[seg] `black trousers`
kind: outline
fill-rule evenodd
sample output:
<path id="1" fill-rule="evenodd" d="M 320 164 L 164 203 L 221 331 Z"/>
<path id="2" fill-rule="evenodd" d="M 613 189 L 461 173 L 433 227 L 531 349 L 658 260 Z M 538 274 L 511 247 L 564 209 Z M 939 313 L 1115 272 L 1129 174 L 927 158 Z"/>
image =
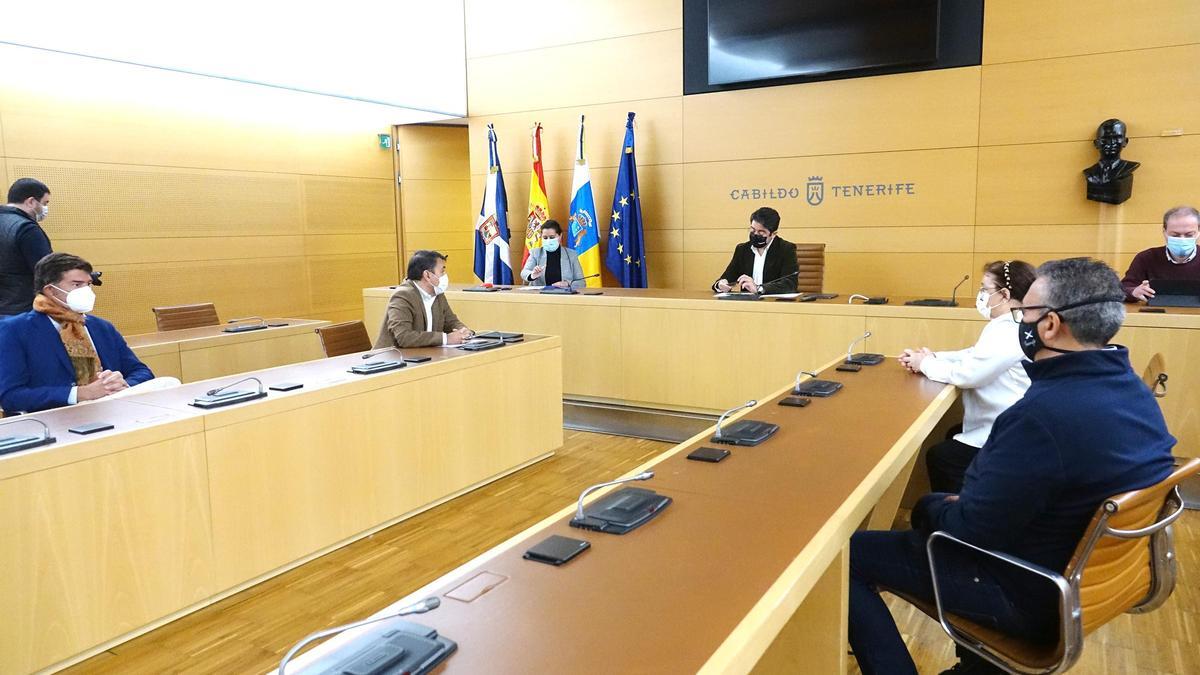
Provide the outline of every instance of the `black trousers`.
<path id="1" fill-rule="evenodd" d="M 926 458 L 926 463 L 931 486 L 931 492 L 960 493 L 966 471 L 979 449 L 965 444 L 951 438 L 947 439 L 929 448 Z"/>

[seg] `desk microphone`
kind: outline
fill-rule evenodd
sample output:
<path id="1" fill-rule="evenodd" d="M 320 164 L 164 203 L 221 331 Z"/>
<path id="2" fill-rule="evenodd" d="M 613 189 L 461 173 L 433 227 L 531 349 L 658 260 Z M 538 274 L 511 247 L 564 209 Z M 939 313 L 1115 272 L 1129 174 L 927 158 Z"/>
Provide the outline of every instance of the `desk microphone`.
<path id="1" fill-rule="evenodd" d="M 241 324 L 248 321 L 257 321 L 257 323 L 232 326 L 223 330 L 223 332 L 231 333 L 244 332 L 256 330 L 260 330 L 268 328 L 265 318 L 258 316 L 250 316 L 227 321 L 226 324 Z"/>
<path id="2" fill-rule="evenodd" d="M 719 418 L 716 425 L 716 430 L 713 438 L 718 439 L 722 438 L 722 425 L 725 419 L 731 414 L 744 409 L 753 407 L 757 404 L 757 400 L 750 400 L 743 404 L 725 411 Z"/>
<path id="3" fill-rule="evenodd" d="M 197 397 L 189 404 L 195 407 L 206 409 L 216 408 L 266 397 L 267 393 L 261 380 L 257 377 L 249 376 L 224 386 L 208 390 L 204 396 Z M 254 380 L 258 385 L 257 391 L 243 390 L 229 390 L 232 386 Z"/>
<path id="4" fill-rule="evenodd" d="M 367 619 L 315 632 L 306 637 L 290 649 L 281 661 L 276 675 L 286 675 L 285 670 L 290 661 L 300 649 L 316 640 L 356 628 L 386 620 L 408 615 L 425 613 L 440 606 L 440 599 L 436 597 L 429 597 L 419 602 L 381 616 Z"/>
<path id="5" fill-rule="evenodd" d="M 40 419 L 29 417 L 20 417 L 20 418 L 1 423 L 0 426 L 5 426 L 22 423 L 35 423 L 40 425 L 43 430 L 41 436 L 33 436 L 29 435 L 0 437 L 0 455 L 38 447 L 53 443 L 57 440 L 52 436 L 48 425 Z"/>
<path id="6" fill-rule="evenodd" d="M 610 486 L 629 482 L 640 481 L 645 481 L 654 477 L 654 471 L 646 471 L 634 476 L 593 485 L 583 490 L 577 502 L 577 507 L 575 520 L 580 521 L 585 520 L 584 507 L 584 501 L 588 494 L 599 489 Z"/>
<path id="7" fill-rule="evenodd" d="M 402 353 L 400 353 L 398 348 L 394 346 L 390 347 L 372 351 L 364 354 L 360 357 L 365 360 L 372 357 L 389 351 L 396 350 L 402 357 Z"/>
<path id="8" fill-rule="evenodd" d="M 206 393 L 207 396 L 214 396 L 222 392 L 231 387 L 244 382 L 253 381 L 258 384 L 258 393 L 264 393 L 264 386 L 261 380 L 258 377 L 250 376 L 221 387 L 209 390 Z"/>
<path id="9" fill-rule="evenodd" d="M 794 276 L 798 276 L 801 270 L 797 269 L 797 270 L 791 273 L 763 283 L 758 285 L 760 295 L 762 289 L 771 284 L 780 281 L 787 279 Z"/>
<path id="10" fill-rule="evenodd" d="M 858 343 L 872 336 L 871 331 L 866 331 L 863 335 L 852 341 L 848 347 L 846 360 L 846 364 L 868 365 L 875 365 L 882 362 L 884 359 L 883 355 L 871 353 L 852 353 L 853 347 Z"/>
<path id="11" fill-rule="evenodd" d="M 818 373 L 810 371 L 802 370 L 798 372 L 792 394 L 797 395 L 820 397 L 827 397 L 832 395 L 843 387 L 842 383 L 836 381 L 819 379 Z M 802 382 L 801 376 L 808 375 L 810 379 Z"/>
<path id="12" fill-rule="evenodd" d="M 954 286 L 950 300 L 931 298 L 909 301 L 905 305 L 918 306 L 955 307 L 959 305 L 956 301 L 956 293 L 958 288 L 969 279 L 969 274 L 965 276 Z"/>
<path id="13" fill-rule="evenodd" d="M 544 285 L 540 292 L 547 294 L 577 294 L 580 292 L 573 288 L 573 284 L 577 281 L 585 280 L 593 278 L 600 277 L 600 273 L 589 275 L 583 277 L 571 279 L 567 288 L 557 287 L 550 285 Z"/>

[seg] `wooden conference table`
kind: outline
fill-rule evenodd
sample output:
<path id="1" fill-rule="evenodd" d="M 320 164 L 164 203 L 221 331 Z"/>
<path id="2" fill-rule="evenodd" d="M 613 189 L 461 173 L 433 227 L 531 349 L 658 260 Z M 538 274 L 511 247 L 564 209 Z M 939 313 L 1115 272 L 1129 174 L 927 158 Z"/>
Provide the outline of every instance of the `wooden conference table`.
<path id="1" fill-rule="evenodd" d="M 223 332 L 228 325 L 209 326 L 127 336 L 127 343 L 137 356 L 158 376 L 175 377 L 186 383 L 243 372 L 323 358 L 324 353 L 314 329 L 330 324 L 323 320 L 282 318 L 266 320 L 268 324 L 286 323 L 286 325 L 238 333 Z"/>
<path id="2" fill-rule="evenodd" d="M 975 343 L 985 323 L 968 296 L 955 308 L 904 306 L 910 298 L 892 297 L 888 305 L 847 304 L 848 295 L 817 302 L 720 301 L 706 291 L 602 288 L 603 295 L 542 295 L 530 291 L 470 292 L 452 289 L 446 294 L 456 314 L 471 327 L 563 336 L 564 392 L 570 398 L 613 402 L 644 407 L 712 412 L 723 410 L 772 389 L 802 369 L 810 370 L 845 352 L 850 342 L 869 330 L 873 335 L 853 349 L 895 355 L 905 348 L 926 346 L 936 350 L 962 349 Z M 1168 308 L 1164 314 L 1139 313 L 1137 305 L 1128 305 L 1126 322 L 1114 341 L 1130 348 L 1133 369 L 1140 374 L 1155 352 L 1164 354 L 1169 375 L 1168 395 L 1159 401 L 1182 456 L 1194 456 L 1200 445 L 1200 368 L 1193 367 L 1200 350 L 1200 310 Z M 364 320 L 372 336 L 379 328 L 392 288 L 364 288 Z"/>
<path id="3" fill-rule="evenodd" d="M 552 454 L 563 443 L 557 383 L 562 354 L 559 337 L 528 337 L 525 342 L 478 353 L 439 348 L 404 351 L 405 356 L 429 355 L 433 361 L 373 375 L 353 375 L 346 368 L 364 361 L 356 354 L 252 372 L 266 383 L 300 382 L 304 388 L 206 412 L 187 404 L 206 390 L 236 381 L 236 376 L 13 418 L 45 422 L 57 443 L 0 457 L 0 673 L 14 673 L 65 666 Z M 551 376 L 525 395 L 545 424 L 531 425 L 492 399 L 497 381 L 513 381 L 534 371 Z M 116 429 L 82 437 L 68 431 L 72 426 L 100 421 L 116 424 Z M 39 427 L 28 422 L 3 433 L 34 433 Z M 377 361 L 399 358 L 391 351 L 374 357 Z"/>
<path id="4" fill-rule="evenodd" d="M 895 363 L 887 362 L 853 374 L 826 370 L 821 377 L 845 382 L 844 390 L 801 409 L 775 405 L 788 386 L 743 415 L 780 424 L 780 432 L 756 448 L 732 448 L 732 455 L 718 465 L 684 459 L 688 451 L 710 443 L 711 428 L 627 474 L 654 469 L 655 478 L 635 485 L 671 496 L 674 502 L 649 523 L 623 536 L 569 528 L 575 504 L 395 603 L 396 608 L 436 595 L 442 605 L 432 612 L 406 619 L 432 627 L 459 646 L 444 665 L 444 673 L 644 673 L 845 672 L 849 537 L 865 519 L 871 527 L 890 527 L 898 500 L 920 446 L 956 398 L 955 389 L 906 372 Z M 521 559 L 524 551 L 552 533 L 587 540 L 593 547 L 560 568 Z M 288 667 L 291 674 L 354 636 L 350 632 L 312 650 Z"/>

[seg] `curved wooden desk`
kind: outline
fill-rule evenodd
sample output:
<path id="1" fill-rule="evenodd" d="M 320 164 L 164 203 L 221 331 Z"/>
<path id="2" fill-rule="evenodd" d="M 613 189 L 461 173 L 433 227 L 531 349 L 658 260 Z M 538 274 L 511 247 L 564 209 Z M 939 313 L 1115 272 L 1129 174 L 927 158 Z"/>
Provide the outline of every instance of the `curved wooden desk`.
<path id="1" fill-rule="evenodd" d="M 688 451 L 709 443 L 710 429 L 627 474 L 654 468 L 657 477 L 637 485 L 673 496 L 674 502 L 656 519 L 625 536 L 607 535 L 568 527 L 574 504 L 396 603 L 395 608 L 434 594 L 442 598 L 441 608 L 411 620 L 434 627 L 460 646 L 445 664 L 445 673 L 614 672 L 618 673 L 769 672 L 839 672 L 845 670 L 847 563 L 845 551 L 849 537 L 864 520 L 890 525 L 898 496 L 920 445 L 956 398 L 955 389 L 907 373 L 892 362 L 853 373 L 827 371 L 822 377 L 845 382 L 843 391 L 799 409 L 775 405 L 787 387 L 742 415 L 779 424 L 779 433 L 756 448 L 732 448 L 732 455 L 718 465 L 685 460 Z M 522 560 L 524 551 L 550 533 L 586 539 L 593 547 L 561 568 Z M 503 582 L 467 603 L 447 594 L 482 572 L 499 576 Z M 344 634 L 297 660 L 288 672 L 303 672 L 301 666 L 352 637 Z"/>
<path id="2" fill-rule="evenodd" d="M 204 391 L 236 381 L 236 376 L 13 418 L 42 420 L 58 439 L 56 444 L 0 457 L 0 651 L 0 672 L 24 672 L 65 666 L 543 458 L 562 445 L 560 390 L 545 383 L 556 382 L 562 351 L 558 337 L 529 337 L 525 342 L 474 354 L 443 348 L 403 351 L 433 357 L 433 361 L 366 377 L 347 373 L 348 366 L 364 362 L 358 354 L 251 372 L 267 385 L 288 381 L 305 383 L 302 389 L 207 412 L 187 404 Z M 532 425 L 495 397 L 495 382 L 514 381 L 531 371 L 548 376 L 524 397 L 544 424 Z M 97 420 L 115 424 L 115 429 L 83 437 L 68 432 L 69 427 Z M 399 358 L 396 351 L 373 356 L 374 361 Z"/>
<path id="3" fill-rule="evenodd" d="M 313 329 L 330 324 L 325 320 L 270 318 L 267 323 L 284 323 L 288 325 L 240 333 L 223 333 L 228 324 L 127 336 L 127 343 L 137 356 L 147 364 L 156 375 L 176 377 L 183 382 L 192 382 L 237 373 L 318 359 L 325 355 Z"/>
<path id="4" fill-rule="evenodd" d="M 906 297 L 892 297 L 888 305 L 847 304 L 848 296 L 807 303 L 762 300 L 754 302 L 719 301 L 708 292 L 650 289 L 602 288 L 603 295 L 542 295 L 524 290 L 481 293 L 452 290 L 446 293 L 457 315 L 472 328 L 559 335 L 563 338 L 564 392 L 571 398 L 609 401 L 653 408 L 718 411 L 774 389 L 785 378 L 813 368 L 846 351 L 848 344 L 869 329 L 873 337 L 855 346 L 855 350 L 895 355 L 905 348 L 926 346 L 936 350 L 962 349 L 975 343 L 985 322 L 972 306 L 972 293 L 955 308 L 905 306 Z M 1200 351 L 1200 309 L 1168 308 L 1164 314 L 1138 313 L 1138 305 L 1128 305 L 1126 323 L 1114 341 L 1129 347 L 1134 370 L 1140 374 L 1153 354 L 1163 352 L 1168 366 L 1171 394 L 1159 400 L 1171 432 L 1179 439 L 1181 456 L 1192 456 L 1200 445 L 1200 369 L 1189 366 Z M 364 319 L 369 331 L 378 331 L 391 288 L 364 288 Z"/>

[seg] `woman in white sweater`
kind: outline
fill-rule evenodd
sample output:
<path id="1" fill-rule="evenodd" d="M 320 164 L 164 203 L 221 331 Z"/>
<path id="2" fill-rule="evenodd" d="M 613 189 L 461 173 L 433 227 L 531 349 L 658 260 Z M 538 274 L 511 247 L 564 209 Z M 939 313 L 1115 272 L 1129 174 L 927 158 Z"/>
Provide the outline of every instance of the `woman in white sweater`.
<path id="1" fill-rule="evenodd" d="M 954 493 L 961 490 L 964 475 L 974 456 L 987 439 L 996 417 L 1023 396 L 1031 382 L 1022 365 L 1024 357 L 1018 341 L 1018 325 L 1012 318 L 1011 310 L 1019 305 L 1035 276 L 1035 268 L 1022 260 L 989 262 L 983 269 L 983 279 L 976 301 L 976 308 L 988 321 L 975 345 L 963 350 L 934 353 L 927 348 L 904 350 L 899 360 L 910 372 L 921 373 L 932 380 L 953 384 L 961 390 L 964 407 L 964 419 L 962 431 L 930 448 L 926 460 L 932 491 Z"/>

